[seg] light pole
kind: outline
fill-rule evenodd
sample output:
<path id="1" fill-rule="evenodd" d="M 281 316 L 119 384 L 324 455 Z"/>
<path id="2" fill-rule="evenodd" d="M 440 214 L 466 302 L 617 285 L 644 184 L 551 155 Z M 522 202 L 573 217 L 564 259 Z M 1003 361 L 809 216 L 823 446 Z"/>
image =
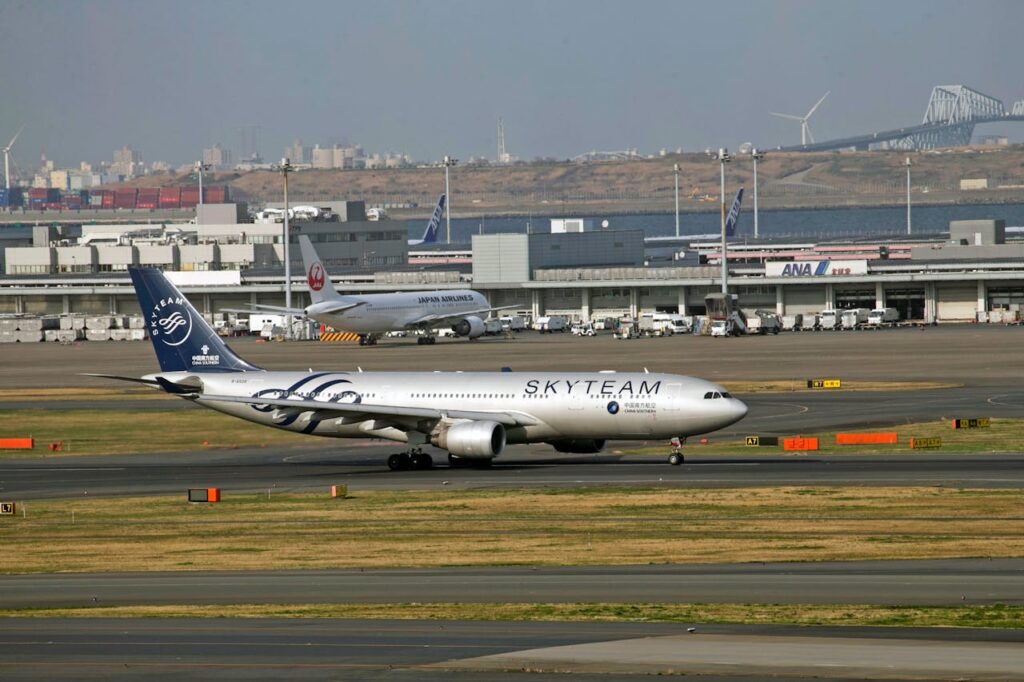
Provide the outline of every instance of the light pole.
<path id="1" fill-rule="evenodd" d="M 290 234 L 289 219 L 288 174 L 294 170 L 294 166 L 290 163 L 290 158 L 284 157 L 278 169 L 282 173 L 284 182 L 283 242 L 284 275 L 285 281 L 285 307 L 290 311 L 292 298 L 291 292 Z M 291 313 L 286 311 L 286 340 L 292 340 L 292 318 Z"/>
<path id="2" fill-rule="evenodd" d="M 757 173 L 758 161 L 764 158 L 765 153 L 753 147 L 751 154 L 753 161 L 754 206 L 754 237 L 756 240 L 759 236 L 758 209 L 758 175 Z"/>
<path id="3" fill-rule="evenodd" d="M 199 182 L 199 196 L 198 205 L 202 206 L 204 202 L 203 191 L 203 174 L 205 170 L 210 170 L 212 166 L 201 161 L 196 162 L 196 168 L 198 172 Z"/>
<path id="4" fill-rule="evenodd" d="M 909 157 L 906 157 L 905 163 L 906 169 L 906 193 L 907 215 L 906 219 L 907 235 L 911 235 L 912 230 L 911 215 L 911 177 L 910 173 L 911 165 L 911 161 Z"/>
<path id="5" fill-rule="evenodd" d="M 725 176 L 725 164 L 733 160 L 727 149 L 720 148 L 717 154 L 713 154 L 712 158 L 720 162 L 720 189 L 721 233 L 721 286 L 723 294 L 728 294 L 728 273 L 727 250 L 726 219 Z"/>
<path id="6" fill-rule="evenodd" d="M 450 217 L 452 201 L 450 190 L 449 173 L 449 169 L 457 164 L 457 160 L 446 155 L 443 160 L 443 164 L 445 168 L 445 182 L 446 204 L 445 214 L 446 216 L 446 242 L 451 245 L 451 236 Z"/>
<path id="7" fill-rule="evenodd" d="M 675 191 L 675 235 L 678 239 L 680 235 L 679 197 L 679 176 L 680 168 L 678 163 L 674 163 L 674 177 L 675 183 L 674 187 Z"/>

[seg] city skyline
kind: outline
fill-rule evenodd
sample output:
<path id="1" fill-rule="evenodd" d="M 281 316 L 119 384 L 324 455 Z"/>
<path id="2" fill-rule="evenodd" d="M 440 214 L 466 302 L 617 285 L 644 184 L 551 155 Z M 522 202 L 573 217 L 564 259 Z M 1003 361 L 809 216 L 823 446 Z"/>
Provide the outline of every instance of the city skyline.
<path id="1" fill-rule="evenodd" d="M 351 141 L 375 152 L 406 153 L 418 161 L 497 156 L 497 118 L 502 117 L 511 156 L 568 158 L 587 151 L 637 148 L 645 155 L 678 148 L 691 151 L 750 142 L 766 148 L 799 142 L 799 124 L 770 117 L 769 110 L 802 115 L 826 90 L 832 92 L 810 123 L 818 140 L 919 123 L 933 85 L 961 82 L 1008 102 L 1024 98 L 1024 88 L 1005 65 L 1024 5 L 996 0 L 984 2 L 823 3 L 583 2 L 424 2 L 341 3 L 310 1 L 286 8 L 263 2 L 178 3 L 166 6 L 110 1 L 18 3 L 0 0 L 0 56 L 5 64 L 27 64 L 29 77 L 10 78 L 0 119 L 0 137 L 4 143 L 26 123 L 11 157 L 24 172 L 44 154 L 61 166 L 110 160 L 112 151 L 126 145 L 175 166 L 201 158 L 203 150 L 219 144 L 240 160 L 248 146 L 274 162 L 296 138 L 327 145 Z M 979 129 L 1024 140 L 1020 123 Z"/>

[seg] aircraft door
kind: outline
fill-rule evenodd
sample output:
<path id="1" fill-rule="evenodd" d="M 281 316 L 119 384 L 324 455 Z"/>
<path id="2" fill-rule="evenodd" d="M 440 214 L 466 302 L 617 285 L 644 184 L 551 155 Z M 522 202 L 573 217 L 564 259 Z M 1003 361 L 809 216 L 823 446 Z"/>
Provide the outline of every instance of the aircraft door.
<path id="1" fill-rule="evenodd" d="M 681 384 L 677 383 L 671 383 L 666 385 L 665 390 L 658 398 L 659 407 L 659 411 L 672 413 L 680 411 L 681 399 Z"/>

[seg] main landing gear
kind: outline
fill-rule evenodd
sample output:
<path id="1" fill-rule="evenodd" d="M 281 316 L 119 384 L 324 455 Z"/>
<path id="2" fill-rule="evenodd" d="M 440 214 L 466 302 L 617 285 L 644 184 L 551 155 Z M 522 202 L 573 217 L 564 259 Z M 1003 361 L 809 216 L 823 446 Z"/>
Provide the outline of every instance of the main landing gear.
<path id="1" fill-rule="evenodd" d="M 673 437 L 670 443 L 671 447 L 671 452 L 668 458 L 668 463 L 673 466 L 680 466 L 684 461 L 684 457 L 681 449 L 685 440 L 678 437 Z"/>
<path id="2" fill-rule="evenodd" d="M 433 460 L 431 456 L 417 448 L 408 452 L 392 454 L 387 461 L 388 467 L 392 470 L 401 470 L 416 469 L 420 470 L 433 468 Z"/>
<path id="3" fill-rule="evenodd" d="M 378 337 L 374 334 L 364 334 L 359 336 L 359 340 L 358 342 L 360 346 L 364 346 L 377 345 Z"/>
<path id="4" fill-rule="evenodd" d="M 432 345 L 435 343 L 436 337 L 432 336 L 422 336 L 417 338 L 417 345 Z"/>

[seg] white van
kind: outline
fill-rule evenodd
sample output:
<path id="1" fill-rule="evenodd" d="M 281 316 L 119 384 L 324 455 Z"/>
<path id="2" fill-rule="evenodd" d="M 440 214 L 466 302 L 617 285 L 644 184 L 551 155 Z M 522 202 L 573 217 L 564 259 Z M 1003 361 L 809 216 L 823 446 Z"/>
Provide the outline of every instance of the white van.
<path id="1" fill-rule="evenodd" d="M 899 319 L 899 314 L 896 308 L 887 308 L 872 309 L 868 315 L 867 325 L 876 327 L 889 326 L 895 326 Z"/>
<path id="2" fill-rule="evenodd" d="M 541 316 L 535 322 L 533 328 L 537 331 L 543 333 L 565 332 L 567 328 L 567 324 L 565 318 L 557 316 Z"/>

